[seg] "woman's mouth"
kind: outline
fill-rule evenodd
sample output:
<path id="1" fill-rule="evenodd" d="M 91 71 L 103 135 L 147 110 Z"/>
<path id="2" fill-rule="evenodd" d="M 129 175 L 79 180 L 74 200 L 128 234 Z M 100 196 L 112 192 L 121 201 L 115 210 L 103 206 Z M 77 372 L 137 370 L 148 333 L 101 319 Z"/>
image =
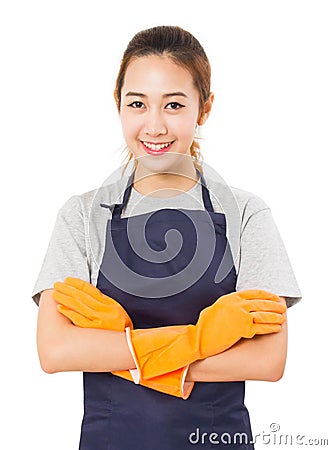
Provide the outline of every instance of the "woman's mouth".
<path id="1" fill-rule="evenodd" d="M 159 155 L 169 151 L 174 141 L 163 143 L 153 143 L 145 141 L 141 141 L 144 149 L 146 152 L 152 155 Z"/>

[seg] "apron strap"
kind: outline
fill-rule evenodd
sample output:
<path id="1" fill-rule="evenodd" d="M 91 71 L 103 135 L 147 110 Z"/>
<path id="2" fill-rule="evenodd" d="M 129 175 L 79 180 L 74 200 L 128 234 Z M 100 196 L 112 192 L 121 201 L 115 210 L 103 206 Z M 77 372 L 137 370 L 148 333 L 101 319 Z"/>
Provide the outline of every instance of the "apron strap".
<path id="1" fill-rule="evenodd" d="M 210 196 L 209 190 L 208 190 L 205 179 L 202 173 L 196 168 L 196 170 L 201 180 L 202 190 L 202 194 L 204 206 L 206 210 L 210 212 L 214 212 L 214 210 Z"/>
<path id="2" fill-rule="evenodd" d="M 132 187 L 135 173 L 135 169 L 130 176 L 127 183 L 124 193 L 122 203 L 118 204 L 112 205 L 113 209 L 112 219 L 119 220 L 121 219 L 122 210 L 128 202 Z M 210 212 L 214 212 L 214 210 L 210 196 L 209 190 L 208 190 L 205 179 L 203 175 L 196 166 L 195 168 L 200 180 L 201 180 L 202 192 L 202 196 L 205 209 Z M 101 204 L 102 207 L 106 207 L 107 205 Z"/>

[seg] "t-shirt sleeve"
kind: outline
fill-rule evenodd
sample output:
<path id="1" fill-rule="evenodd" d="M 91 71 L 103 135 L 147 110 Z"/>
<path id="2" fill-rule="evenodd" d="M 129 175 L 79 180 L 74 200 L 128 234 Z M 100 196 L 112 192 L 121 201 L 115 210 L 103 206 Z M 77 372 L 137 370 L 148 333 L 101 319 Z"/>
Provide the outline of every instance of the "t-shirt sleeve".
<path id="1" fill-rule="evenodd" d="M 43 290 L 48 289 L 52 289 L 55 281 L 62 281 L 68 276 L 80 278 L 86 281 L 90 282 L 90 273 L 87 255 L 84 220 L 81 202 L 78 196 L 73 196 L 68 200 L 58 212 L 55 224 L 48 247 L 40 272 L 33 289 L 32 296 L 33 300 L 39 305 L 40 295 Z"/>
<path id="2" fill-rule="evenodd" d="M 302 296 L 285 247 L 278 229 L 275 223 L 271 210 L 264 201 L 258 198 L 253 201 L 251 206 L 260 204 L 262 208 L 250 214 L 245 222 L 241 232 L 240 247 L 240 259 L 237 282 L 237 291 L 249 289 L 263 289 L 271 292 L 279 296 L 285 297 L 288 308 L 301 300 Z"/>

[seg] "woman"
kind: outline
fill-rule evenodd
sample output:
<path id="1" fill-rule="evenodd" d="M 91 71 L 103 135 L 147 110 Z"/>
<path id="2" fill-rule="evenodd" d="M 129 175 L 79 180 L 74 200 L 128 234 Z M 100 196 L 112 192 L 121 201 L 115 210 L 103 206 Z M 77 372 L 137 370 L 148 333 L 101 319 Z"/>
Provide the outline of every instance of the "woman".
<path id="1" fill-rule="evenodd" d="M 161 26 L 139 32 L 130 42 L 123 56 L 114 94 L 133 169 L 129 176 L 96 190 L 70 198 L 60 210 L 45 259 L 32 296 L 39 306 L 38 327 L 38 350 L 42 369 L 48 373 L 77 370 L 84 372 L 84 413 L 80 443 L 80 450 L 180 449 L 209 447 L 218 443 L 232 449 L 253 449 L 249 415 L 244 403 L 244 381 L 248 379 L 276 381 L 283 375 L 287 348 L 286 308 L 300 300 L 301 295 L 284 247 L 268 206 L 259 197 L 204 176 L 194 131 L 207 120 L 214 102 L 210 89 L 210 65 L 202 47 L 192 35 L 179 27 Z"/>

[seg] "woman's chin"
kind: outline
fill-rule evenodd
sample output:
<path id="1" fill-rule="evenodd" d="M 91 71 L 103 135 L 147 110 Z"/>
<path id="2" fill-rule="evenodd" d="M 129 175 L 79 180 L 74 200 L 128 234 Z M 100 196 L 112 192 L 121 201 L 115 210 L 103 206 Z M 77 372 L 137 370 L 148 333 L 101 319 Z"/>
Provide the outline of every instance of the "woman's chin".
<path id="1" fill-rule="evenodd" d="M 156 157 L 156 156 L 148 154 L 139 156 L 135 158 L 137 162 L 137 168 L 143 171 L 154 172 L 170 172 L 176 174 L 184 171 L 180 168 L 192 167 L 193 161 L 191 155 L 184 154 L 171 152 L 167 152 Z"/>

